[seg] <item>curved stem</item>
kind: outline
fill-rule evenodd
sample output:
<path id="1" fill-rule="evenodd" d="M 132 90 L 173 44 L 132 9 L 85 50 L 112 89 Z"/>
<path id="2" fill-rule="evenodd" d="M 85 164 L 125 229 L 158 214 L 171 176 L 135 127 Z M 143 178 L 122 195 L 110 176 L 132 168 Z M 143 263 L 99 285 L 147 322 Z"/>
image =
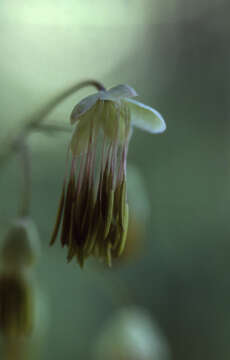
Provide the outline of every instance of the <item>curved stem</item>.
<path id="1" fill-rule="evenodd" d="M 58 95 L 39 111 L 36 114 L 32 115 L 28 122 L 26 126 L 26 130 L 29 131 L 35 127 L 41 122 L 42 122 L 47 115 L 59 104 L 74 93 L 85 87 L 90 86 L 91 86 L 95 87 L 98 91 L 103 90 L 105 90 L 105 88 L 100 82 L 93 80 L 86 80 L 69 88 L 59 95 Z"/>
<path id="2" fill-rule="evenodd" d="M 26 119 L 25 123 L 22 127 L 18 134 L 17 134 L 7 141 L 0 150 L 0 166 L 11 156 L 14 151 L 18 149 L 18 144 L 21 139 L 26 136 L 38 126 L 54 108 L 67 98 L 84 87 L 91 86 L 95 87 L 98 91 L 106 89 L 100 82 L 93 80 L 86 80 L 71 87 L 61 93 L 48 102 L 47 104 L 38 111 L 37 111 Z"/>

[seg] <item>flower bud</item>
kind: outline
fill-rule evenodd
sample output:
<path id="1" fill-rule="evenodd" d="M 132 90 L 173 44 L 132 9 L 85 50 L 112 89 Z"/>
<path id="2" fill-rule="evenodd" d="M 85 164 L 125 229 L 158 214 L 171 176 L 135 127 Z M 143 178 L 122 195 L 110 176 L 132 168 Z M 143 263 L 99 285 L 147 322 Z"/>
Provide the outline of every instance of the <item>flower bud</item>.
<path id="1" fill-rule="evenodd" d="M 2 259 L 5 264 L 10 267 L 15 267 L 28 266 L 32 265 L 35 261 L 40 252 L 39 245 L 39 235 L 35 224 L 32 219 L 26 217 L 20 218 L 14 221 L 8 231 L 2 245 L 1 253 Z"/>
<path id="2" fill-rule="evenodd" d="M 9 337 L 22 336 L 27 335 L 31 332 L 33 324 L 33 300 L 31 288 L 28 282 L 21 276 L 17 274 L 10 272 L 12 273 L 2 273 L 0 276 L 0 330 L 5 336 Z"/>

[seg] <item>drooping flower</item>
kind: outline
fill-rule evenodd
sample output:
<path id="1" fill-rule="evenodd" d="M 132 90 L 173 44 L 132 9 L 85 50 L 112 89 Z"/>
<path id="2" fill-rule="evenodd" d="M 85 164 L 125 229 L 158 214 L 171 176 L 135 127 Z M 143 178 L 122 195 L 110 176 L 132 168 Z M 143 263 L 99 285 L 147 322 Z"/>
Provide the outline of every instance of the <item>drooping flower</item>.
<path id="1" fill-rule="evenodd" d="M 75 125 L 70 145 L 72 156 L 69 178 L 65 177 L 57 218 L 51 241 L 51 245 L 55 242 L 62 220 L 61 244 L 68 247 L 68 262 L 75 256 L 82 267 L 85 260 L 90 254 L 105 260 L 110 266 L 112 258 L 120 256 L 124 249 L 128 226 L 128 217 L 129 211 L 126 193 L 126 161 L 129 141 L 131 136 L 133 125 L 152 133 L 159 133 L 164 131 L 166 127 L 162 117 L 156 110 L 130 98 L 137 96 L 135 90 L 127 85 L 119 85 L 108 90 L 102 90 L 95 94 L 88 96 L 75 106 L 71 114 L 71 124 Z"/>

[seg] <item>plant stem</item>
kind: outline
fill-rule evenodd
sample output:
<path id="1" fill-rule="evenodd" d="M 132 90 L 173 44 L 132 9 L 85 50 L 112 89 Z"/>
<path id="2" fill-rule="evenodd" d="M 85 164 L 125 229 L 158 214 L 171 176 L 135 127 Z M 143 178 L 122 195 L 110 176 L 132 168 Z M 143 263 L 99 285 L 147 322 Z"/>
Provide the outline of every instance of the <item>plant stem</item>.
<path id="1" fill-rule="evenodd" d="M 90 86 L 91 86 L 95 87 L 98 91 L 103 90 L 105 90 L 104 86 L 99 82 L 94 80 L 86 80 L 69 88 L 59 95 L 58 95 L 39 111 L 33 115 L 31 117 L 28 122 L 26 126 L 26 131 L 31 131 L 37 125 L 44 120 L 45 117 L 59 104 L 74 93 L 85 87 Z"/>
<path id="2" fill-rule="evenodd" d="M 27 216 L 29 213 L 31 197 L 31 175 L 30 158 L 29 149 L 25 138 L 23 138 L 21 142 L 20 151 L 21 160 L 22 168 L 23 183 L 22 190 L 21 205 L 19 211 L 19 216 L 22 217 Z"/>
<path id="3" fill-rule="evenodd" d="M 74 85 L 55 97 L 51 100 L 39 110 L 30 115 L 28 119 L 25 119 L 25 122 L 17 134 L 10 138 L 10 136 L 0 150 L 0 166 L 4 164 L 9 158 L 18 148 L 18 143 L 20 143 L 21 139 L 26 136 L 30 134 L 47 116 L 54 108 L 67 98 L 84 87 L 91 86 L 95 87 L 98 91 L 106 89 L 100 82 L 93 80 L 86 80 Z"/>

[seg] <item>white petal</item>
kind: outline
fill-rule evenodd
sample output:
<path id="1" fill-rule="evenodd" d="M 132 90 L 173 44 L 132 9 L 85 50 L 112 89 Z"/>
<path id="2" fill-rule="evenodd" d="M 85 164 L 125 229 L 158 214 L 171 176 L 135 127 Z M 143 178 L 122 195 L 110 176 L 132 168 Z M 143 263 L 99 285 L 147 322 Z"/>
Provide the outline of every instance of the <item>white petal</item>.
<path id="1" fill-rule="evenodd" d="M 103 100 L 108 100 L 115 101 L 123 98 L 127 98 L 137 96 L 137 94 L 135 90 L 131 87 L 127 85 L 119 85 L 112 88 L 107 91 L 101 91 L 100 94 L 100 99 Z"/>
<path id="2" fill-rule="evenodd" d="M 151 133 L 159 133 L 163 132 L 166 128 L 166 125 L 164 120 L 160 113 L 156 110 L 150 107 L 132 99 L 125 99 L 126 103 L 128 106 L 130 110 L 131 116 L 131 124 L 143 130 L 147 131 Z"/>
<path id="3" fill-rule="evenodd" d="M 79 118 L 81 116 L 91 109 L 94 104 L 95 104 L 99 97 L 99 93 L 95 93 L 97 94 L 90 95 L 85 98 L 78 103 L 74 108 L 70 116 L 71 124 L 74 124 Z"/>

